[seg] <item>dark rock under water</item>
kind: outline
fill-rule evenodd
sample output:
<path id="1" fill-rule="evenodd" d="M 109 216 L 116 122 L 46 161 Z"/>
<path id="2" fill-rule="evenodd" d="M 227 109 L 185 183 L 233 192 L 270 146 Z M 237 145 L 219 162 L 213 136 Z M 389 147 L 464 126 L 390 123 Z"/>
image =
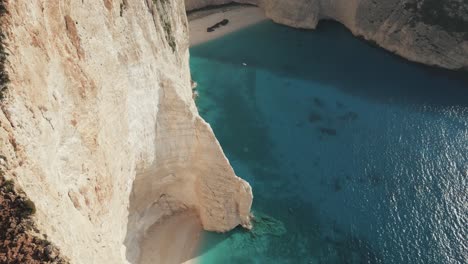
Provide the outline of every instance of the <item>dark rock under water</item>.
<path id="1" fill-rule="evenodd" d="M 266 22 L 191 49 L 191 66 L 193 77 L 199 84 L 200 96 L 196 103 L 200 109 L 211 109 L 201 114 L 211 125 L 237 174 L 250 182 L 254 192 L 254 209 L 282 223 L 287 233 L 279 236 L 260 233 L 253 238 L 250 232 L 238 230 L 225 234 L 206 234 L 204 246 L 199 253 L 203 263 L 421 263 L 467 263 L 465 233 L 467 218 L 466 194 L 468 161 L 468 79 L 458 74 L 426 67 L 408 62 L 356 39 L 337 23 L 322 23 L 315 32 L 296 30 Z M 265 227 L 268 231 L 272 222 L 267 219 Z M 244 61 L 250 67 L 242 67 Z"/>

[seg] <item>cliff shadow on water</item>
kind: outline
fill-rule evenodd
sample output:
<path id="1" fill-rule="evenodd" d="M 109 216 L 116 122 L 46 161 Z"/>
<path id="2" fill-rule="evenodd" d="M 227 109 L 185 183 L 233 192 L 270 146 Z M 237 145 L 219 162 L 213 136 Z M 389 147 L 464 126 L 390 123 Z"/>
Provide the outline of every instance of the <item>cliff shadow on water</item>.
<path id="1" fill-rule="evenodd" d="M 205 234 L 205 242 L 199 253 L 203 263 L 458 263 L 464 259 L 462 244 L 458 236 L 462 229 L 457 218 L 467 207 L 460 202 L 466 182 L 468 132 L 468 79 L 465 73 L 447 71 L 411 63 L 355 37 L 337 22 L 323 21 L 315 31 L 292 29 L 267 21 L 213 41 L 191 48 L 191 75 L 198 84 L 197 105 L 200 113 L 210 124 L 237 174 L 251 183 L 255 196 L 253 208 L 258 221 L 250 233 L 239 229 L 226 234 Z"/>
<path id="2" fill-rule="evenodd" d="M 468 87 L 468 75 L 464 72 L 458 72 L 422 65 L 417 65 L 391 53 L 365 40 L 355 37 L 343 26 L 337 22 L 325 20 L 320 22 L 316 30 L 292 29 L 286 26 L 276 25 L 268 21 L 198 47 L 193 47 L 191 52 L 200 57 L 236 65 L 246 63 L 251 67 L 263 69 L 288 77 L 324 83 L 350 94 L 369 97 L 384 102 L 426 104 L 445 106 L 457 105 L 468 106 L 468 95 L 465 88 Z M 229 52 L 211 52 L 209 47 L 224 46 L 229 47 Z M 259 36 L 249 41 L 237 41 L 241 38 L 253 38 L 250 36 Z M 255 47 L 263 47 L 255 49 L 255 54 L 249 51 Z M 324 50 L 334 50 L 331 54 Z M 440 86 L 444 89 L 432 89 Z M 381 63 L 387 60 L 392 63 Z M 235 42 L 237 45 L 228 45 Z M 231 53 L 239 56 L 230 56 Z M 375 88 L 378 83 L 380 88 Z M 362 56 L 365 56 L 365 64 Z M 277 52 L 279 50 L 288 52 Z"/>

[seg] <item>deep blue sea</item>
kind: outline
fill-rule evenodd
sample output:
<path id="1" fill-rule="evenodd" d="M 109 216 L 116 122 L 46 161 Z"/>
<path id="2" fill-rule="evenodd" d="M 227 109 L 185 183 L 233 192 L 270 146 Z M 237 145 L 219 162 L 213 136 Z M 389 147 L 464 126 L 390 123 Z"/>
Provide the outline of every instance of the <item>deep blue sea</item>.
<path id="1" fill-rule="evenodd" d="M 322 22 L 316 31 L 292 29 L 269 22 L 263 22 L 216 40 L 191 48 L 191 69 L 193 78 L 198 84 L 199 97 L 196 102 L 201 115 L 212 127 L 236 173 L 252 185 L 254 196 L 255 227 L 251 233 L 240 229 L 224 234 L 206 233 L 200 254 L 203 264 L 246 263 L 372 263 L 417 264 L 468 263 L 468 74 L 444 71 L 409 62 L 356 38 L 341 25 L 333 22 Z"/>

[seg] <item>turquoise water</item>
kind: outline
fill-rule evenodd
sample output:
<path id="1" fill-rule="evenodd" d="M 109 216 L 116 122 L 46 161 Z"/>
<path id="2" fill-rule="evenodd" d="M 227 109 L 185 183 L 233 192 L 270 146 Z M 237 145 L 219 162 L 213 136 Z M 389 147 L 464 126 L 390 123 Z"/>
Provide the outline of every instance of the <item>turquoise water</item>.
<path id="1" fill-rule="evenodd" d="M 249 181 L 253 188 L 256 225 L 252 233 L 237 229 L 226 234 L 207 233 L 200 254 L 203 263 L 468 263 L 468 200 L 467 196 L 468 162 L 468 79 L 456 73 L 433 69 L 408 62 L 355 38 L 341 25 L 330 22 L 321 23 L 317 31 L 297 30 L 265 22 L 191 49 L 191 67 L 193 79 L 198 82 L 199 97 L 197 103 L 200 113 L 211 125 L 225 152 L 238 175 Z"/>

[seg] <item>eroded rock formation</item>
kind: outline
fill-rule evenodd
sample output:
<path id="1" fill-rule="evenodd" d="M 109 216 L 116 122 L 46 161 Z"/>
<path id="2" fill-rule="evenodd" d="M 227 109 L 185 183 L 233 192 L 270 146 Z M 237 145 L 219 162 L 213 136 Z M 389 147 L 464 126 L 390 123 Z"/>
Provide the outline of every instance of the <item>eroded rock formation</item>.
<path id="1" fill-rule="evenodd" d="M 136 263 L 139 255 L 139 243 L 148 227 L 183 210 L 196 211 L 205 230 L 226 231 L 240 224 L 249 228 L 252 193 L 249 184 L 236 176 L 224 155 L 209 125 L 200 118 L 192 98 L 188 60 L 188 45 L 187 23 L 183 1 L 136 0 L 54 1 L 41 0 L 37 1 L 5 1 L 6 13 L 1 22 L 8 59 L 4 67 L 10 81 L 6 86 L 0 112 L 1 173 L 10 180 L 35 204 L 36 211 L 32 217 L 35 227 L 34 235 L 47 237 L 71 263 Z"/>
<path id="2" fill-rule="evenodd" d="M 187 10 L 196 9 L 211 5 L 218 5 L 233 2 L 254 4 L 260 6 L 271 19 L 278 23 L 300 28 L 314 29 L 320 20 L 325 19 L 335 20 L 343 24 L 352 31 L 354 35 L 360 36 L 374 43 L 409 60 L 430 65 L 434 65 L 450 69 L 463 69 L 468 70 L 468 1 L 464 0 L 286 0 L 242 0 L 238 1 L 220 0 L 185 0 Z"/>

